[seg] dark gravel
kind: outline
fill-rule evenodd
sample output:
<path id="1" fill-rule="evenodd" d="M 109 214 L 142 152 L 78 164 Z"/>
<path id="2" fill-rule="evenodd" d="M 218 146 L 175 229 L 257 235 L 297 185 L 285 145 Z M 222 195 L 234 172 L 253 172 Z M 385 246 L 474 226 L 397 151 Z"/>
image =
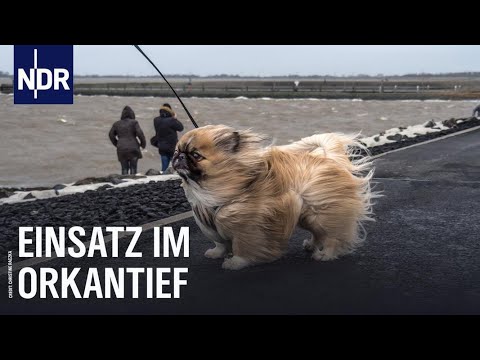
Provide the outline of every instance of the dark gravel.
<path id="1" fill-rule="evenodd" d="M 74 226 L 81 226 L 85 228 L 87 237 L 91 234 L 92 226 L 136 226 L 177 214 L 185 212 L 191 209 L 180 186 L 180 180 L 169 180 L 160 182 L 153 182 L 121 188 L 111 188 L 107 185 L 95 191 L 89 190 L 83 193 L 62 196 L 60 197 L 13 204 L 5 204 L 0 206 L 0 226 L 2 230 L 0 234 L 0 263 L 6 263 L 7 250 L 18 251 L 18 226 L 36 226 L 40 227 L 51 226 L 65 226 L 66 228 Z"/>

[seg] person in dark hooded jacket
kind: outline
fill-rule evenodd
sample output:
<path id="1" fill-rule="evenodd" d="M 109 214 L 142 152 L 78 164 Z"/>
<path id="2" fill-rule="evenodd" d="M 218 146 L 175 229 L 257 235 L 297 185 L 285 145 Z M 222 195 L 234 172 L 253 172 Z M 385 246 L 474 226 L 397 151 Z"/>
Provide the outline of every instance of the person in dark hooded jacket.
<path id="1" fill-rule="evenodd" d="M 160 109 L 160 115 L 153 120 L 156 134 L 151 140 L 152 145 L 156 146 L 161 156 L 162 166 L 162 172 L 164 172 L 168 167 L 175 150 L 176 145 L 178 141 L 178 137 L 177 132 L 183 131 L 184 127 L 180 121 L 176 119 L 175 114 L 169 104 L 165 103 Z"/>
<path id="2" fill-rule="evenodd" d="M 135 120 L 135 113 L 129 106 L 125 106 L 121 115 L 121 120 L 115 122 L 112 127 L 109 133 L 109 137 L 113 145 L 117 147 L 117 153 L 118 159 L 121 164 L 122 171 L 122 175 L 137 173 L 137 165 L 138 159 L 142 158 L 140 147 L 145 148 L 146 146 L 146 142 L 144 134 L 137 120 Z"/>

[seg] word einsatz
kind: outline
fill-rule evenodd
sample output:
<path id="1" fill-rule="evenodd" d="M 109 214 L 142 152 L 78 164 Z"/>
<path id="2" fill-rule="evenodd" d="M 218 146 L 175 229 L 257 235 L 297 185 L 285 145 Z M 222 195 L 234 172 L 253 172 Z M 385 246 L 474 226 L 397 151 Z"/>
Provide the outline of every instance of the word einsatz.
<path id="1" fill-rule="evenodd" d="M 19 227 L 19 258 L 52 257 L 92 258 L 97 257 L 113 259 L 108 261 L 102 261 L 101 267 L 80 268 L 24 267 L 18 273 L 18 291 L 21 298 L 30 299 L 35 297 L 46 298 L 91 298 L 127 298 L 180 298 L 181 287 L 187 285 L 187 281 L 184 277 L 188 272 L 188 267 L 116 267 L 114 263 L 119 262 L 118 258 L 143 258 L 143 252 L 148 252 L 148 256 L 154 258 L 189 257 L 189 227 L 181 227 L 176 236 L 173 227 L 163 227 L 163 234 L 159 227 L 154 227 L 153 248 L 145 249 L 146 243 L 139 247 L 139 240 L 142 233 L 142 227 L 108 227 L 104 230 L 100 227 L 94 227 L 89 238 L 85 241 L 85 230 L 78 225 L 70 228 L 60 227 Z M 130 239 L 128 243 L 119 241 L 121 233 L 129 233 Z"/>

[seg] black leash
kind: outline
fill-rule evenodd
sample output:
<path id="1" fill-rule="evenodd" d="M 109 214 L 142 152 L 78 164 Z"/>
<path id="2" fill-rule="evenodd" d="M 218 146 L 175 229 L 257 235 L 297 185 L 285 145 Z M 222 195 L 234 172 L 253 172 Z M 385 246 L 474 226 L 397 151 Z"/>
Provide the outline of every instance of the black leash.
<path id="1" fill-rule="evenodd" d="M 138 45 L 133 45 L 152 65 L 162 77 L 171 89 L 185 110 L 191 121 L 195 127 L 195 128 L 199 128 L 193 117 L 188 110 L 183 102 L 174 89 L 156 66 L 150 59 L 141 49 Z"/>

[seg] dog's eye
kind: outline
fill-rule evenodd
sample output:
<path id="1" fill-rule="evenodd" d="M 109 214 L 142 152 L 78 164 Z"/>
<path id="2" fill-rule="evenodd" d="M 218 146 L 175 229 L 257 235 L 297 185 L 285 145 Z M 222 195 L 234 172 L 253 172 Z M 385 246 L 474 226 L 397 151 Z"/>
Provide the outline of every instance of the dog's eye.
<path id="1" fill-rule="evenodd" d="M 199 161 L 203 159 L 203 158 L 199 153 L 195 151 L 195 152 L 192 153 L 192 157 L 193 156 L 195 160 Z"/>

